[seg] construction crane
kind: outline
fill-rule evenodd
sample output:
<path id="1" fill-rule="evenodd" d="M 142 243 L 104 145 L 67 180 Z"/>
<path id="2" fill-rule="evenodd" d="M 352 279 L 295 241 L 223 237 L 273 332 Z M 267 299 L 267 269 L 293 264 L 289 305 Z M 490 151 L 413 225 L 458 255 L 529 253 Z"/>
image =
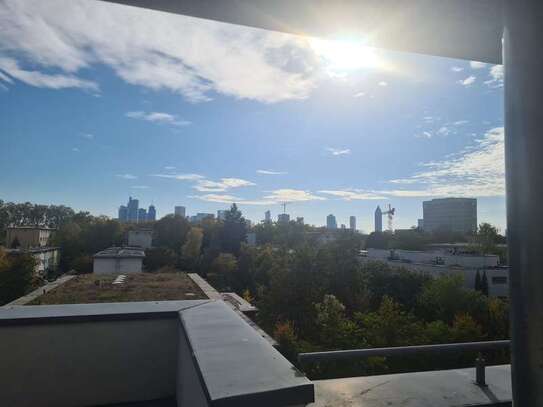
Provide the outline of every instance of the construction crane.
<path id="1" fill-rule="evenodd" d="M 393 231 L 393 217 L 395 213 L 395 208 L 392 208 L 390 204 L 388 204 L 388 208 L 387 210 L 382 212 L 382 215 L 387 215 L 387 229 L 391 234 Z"/>

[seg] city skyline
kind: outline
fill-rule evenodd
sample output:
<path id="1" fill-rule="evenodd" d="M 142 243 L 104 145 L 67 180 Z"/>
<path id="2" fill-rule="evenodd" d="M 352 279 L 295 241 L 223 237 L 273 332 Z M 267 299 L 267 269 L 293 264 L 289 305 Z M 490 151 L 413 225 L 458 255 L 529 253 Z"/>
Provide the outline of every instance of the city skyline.
<path id="1" fill-rule="evenodd" d="M 11 175 L 0 180 L 0 198 L 9 201 L 63 204 L 116 218 L 116 207 L 129 195 L 137 194 L 142 201 L 153 201 L 159 214 L 169 213 L 180 203 L 195 213 L 214 213 L 236 202 L 248 220 L 261 221 L 265 210 L 271 210 L 273 220 L 282 212 L 281 204 L 286 201 L 291 220 L 303 216 L 307 224 L 324 225 L 327 214 L 334 213 L 339 223 L 349 225 L 349 216 L 356 216 L 358 229 L 372 232 L 374 207 L 396 206 L 395 228 L 415 227 L 422 216 L 422 201 L 437 197 L 455 196 L 478 198 L 478 222 L 489 222 L 505 230 L 505 209 L 503 171 L 503 99 L 501 67 L 466 61 L 365 49 L 356 43 L 338 42 L 335 49 L 361 54 L 356 66 L 348 66 L 340 55 L 330 55 L 326 42 L 137 9 L 126 10 L 131 19 L 123 33 L 113 34 L 121 6 L 97 2 L 59 2 L 49 7 L 27 1 L 0 3 L 0 20 L 6 28 L 0 35 L 0 45 L 4 51 L 0 63 L 0 101 L 5 107 L 0 127 L 4 148 L 0 154 L 0 170 Z M 44 33 L 26 19 L 28 14 L 43 20 Z M 190 48 L 196 42 L 206 51 L 194 56 Z M 41 46 L 40 39 L 51 37 L 50 48 Z M 140 30 L 156 30 L 153 36 L 137 35 Z M 73 25 L 74 15 L 86 15 L 85 20 Z M 170 42 L 173 34 L 188 41 Z"/>

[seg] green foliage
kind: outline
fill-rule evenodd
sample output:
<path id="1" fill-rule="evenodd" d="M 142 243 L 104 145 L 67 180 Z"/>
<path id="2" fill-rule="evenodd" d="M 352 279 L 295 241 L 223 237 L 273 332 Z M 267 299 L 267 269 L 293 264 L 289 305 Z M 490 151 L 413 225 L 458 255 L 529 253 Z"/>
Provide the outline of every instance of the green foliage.
<path id="1" fill-rule="evenodd" d="M 183 217 L 170 214 L 157 221 L 154 225 L 154 246 L 168 248 L 177 253 L 180 254 L 190 228 L 188 221 Z"/>
<path id="2" fill-rule="evenodd" d="M 367 237 L 366 244 L 366 248 L 387 249 L 391 248 L 392 244 L 392 236 L 390 233 L 378 232 L 373 232 Z"/>
<path id="3" fill-rule="evenodd" d="M 86 255 L 82 255 L 75 258 L 72 265 L 77 274 L 88 274 L 93 272 L 93 260 L 92 256 Z"/>
<path id="4" fill-rule="evenodd" d="M 29 254 L 23 253 L 12 255 L 6 255 L 0 248 L 0 305 L 10 302 L 26 294 L 31 288 L 32 280 L 36 263 L 35 259 Z"/>
<path id="5" fill-rule="evenodd" d="M 200 256 L 202 244 L 203 236 L 203 230 L 200 228 L 193 227 L 188 231 L 185 244 L 182 247 L 182 254 L 184 258 L 188 263 L 190 268 L 194 268 L 198 263 Z"/>
<path id="6" fill-rule="evenodd" d="M 167 266 L 173 267 L 177 264 L 178 258 L 176 254 L 173 250 L 166 248 L 150 248 L 145 251 L 145 257 L 143 260 L 143 264 L 146 272 L 156 272 L 160 269 Z"/>
<path id="7" fill-rule="evenodd" d="M 232 204 L 231 208 L 225 213 L 222 231 L 222 249 L 224 252 L 231 253 L 236 255 L 239 254 L 242 242 L 246 242 L 247 233 L 247 229 L 245 220 L 235 204 Z"/>

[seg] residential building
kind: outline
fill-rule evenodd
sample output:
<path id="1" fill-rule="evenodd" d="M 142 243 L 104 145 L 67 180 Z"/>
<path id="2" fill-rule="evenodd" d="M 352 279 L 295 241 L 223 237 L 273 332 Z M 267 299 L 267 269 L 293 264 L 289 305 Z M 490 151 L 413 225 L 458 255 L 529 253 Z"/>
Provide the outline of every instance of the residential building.
<path id="1" fill-rule="evenodd" d="M 144 252 L 141 248 L 133 247 L 112 247 L 97 253 L 93 257 L 93 272 L 96 274 L 117 274 L 142 273 L 142 263 L 145 256 Z"/>
<path id="2" fill-rule="evenodd" d="M 224 220 L 227 212 L 229 211 L 225 210 L 218 210 L 217 213 L 217 219 L 220 220 Z"/>
<path id="3" fill-rule="evenodd" d="M 49 245 L 49 241 L 54 230 L 48 227 L 36 226 L 19 226 L 17 227 L 8 227 L 6 230 L 6 247 L 11 248 L 29 249 L 30 248 L 45 247 Z"/>
<path id="4" fill-rule="evenodd" d="M 349 224 L 350 228 L 352 231 L 356 231 L 356 216 L 350 216 L 349 220 Z"/>
<path id="5" fill-rule="evenodd" d="M 155 221 L 156 219 L 156 209 L 154 205 L 150 205 L 147 212 L 147 221 Z"/>
<path id="6" fill-rule="evenodd" d="M 140 247 L 144 249 L 152 248 L 152 237 L 153 233 L 152 230 L 142 229 L 137 230 L 132 230 L 128 232 L 128 246 L 135 247 Z"/>
<path id="7" fill-rule="evenodd" d="M 34 273 L 39 276 L 45 276 L 49 273 L 54 271 L 58 268 L 60 257 L 59 247 L 49 246 L 51 237 L 54 230 L 48 227 L 32 226 L 21 226 L 19 227 L 8 227 L 6 231 L 6 252 L 10 255 L 15 256 L 24 253 L 32 255 L 36 262 Z"/>
<path id="8" fill-rule="evenodd" d="M 118 220 L 121 222 L 127 222 L 128 220 L 128 210 L 127 206 L 123 205 L 121 205 L 118 210 Z"/>
<path id="9" fill-rule="evenodd" d="M 186 216 L 186 210 L 185 206 L 175 206 L 174 209 L 174 213 L 177 217 L 178 216 L 185 218 Z"/>
<path id="10" fill-rule="evenodd" d="M 374 231 L 377 232 L 381 232 L 383 231 L 382 224 L 382 212 L 379 205 L 377 207 L 374 214 Z"/>
<path id="11" fill-rule="evenodd" d="M 283 213 L 278 215 L 278 219 L 277 222 L 280 223 L 289 223 L 290 221 L 290 215 L 286 213 Z"/>
<path id="12" fill-rule="evenodd" d="M 127 207 L 127 220 L 128 222 L 137 223 L 138 219 L 139 200 L 136 199 L 132 199 L 132 197 L 129 197 L 129 199 Z"/>
<path id="13" fill-rule="evenodd" d="M 271 213 L 268 209 L 265 213 L 265 215 L 264 222 L 267 223 L 271 223 Z"/>
<path id="14" fill-rule="evenodd" d="M 423 202 L 423 227 L 425 231 L 430 232 L 441 230 L 465 234 L 474 233 L 477 229 L 477 200 L 473 198 L 441 198 Z"/>
<path id="15" fill-rule="evenodd" d="M 336 218 L 333 214 L 329 214 L 326 219 L 326 225 L 327 229 L 337 229 L 337 225 Z"/>
<path id="16" fill-rule="evenodd" d="M 147 220 L 147 213 L 146 209 L 142 208 L 139 208 L 138 211 L 138 222 L 141 223 L 146 222 Z"/>

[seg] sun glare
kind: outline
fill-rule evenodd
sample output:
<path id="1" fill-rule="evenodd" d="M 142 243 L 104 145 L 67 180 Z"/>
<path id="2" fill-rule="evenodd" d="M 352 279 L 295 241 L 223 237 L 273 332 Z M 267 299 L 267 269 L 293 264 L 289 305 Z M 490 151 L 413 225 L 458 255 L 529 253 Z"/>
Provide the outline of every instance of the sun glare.
<path id="1" fill-rule="evenodd" d="M 374 49 L 366 46 L 361 41 L 345 40 L 326 40 L 314 38 L 310 38 L 309 41 L 311 47 L 316 54 L 321 57 L 328 68 L 333 71 L 345 72 L 365 68 L 373 68 L 379 66 L 380 61 Z"/>

